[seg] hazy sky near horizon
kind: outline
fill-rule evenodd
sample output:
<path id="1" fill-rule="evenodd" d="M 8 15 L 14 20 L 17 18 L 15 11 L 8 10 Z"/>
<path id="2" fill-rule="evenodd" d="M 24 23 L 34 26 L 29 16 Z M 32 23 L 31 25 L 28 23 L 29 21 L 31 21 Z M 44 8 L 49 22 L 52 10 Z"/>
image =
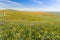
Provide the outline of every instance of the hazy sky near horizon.
<path id="1" fill-rule="evenodd" d="M 60 0 L 0 0 L 0 9 L 12 9 L 24 11 L 60 11 Z"/>

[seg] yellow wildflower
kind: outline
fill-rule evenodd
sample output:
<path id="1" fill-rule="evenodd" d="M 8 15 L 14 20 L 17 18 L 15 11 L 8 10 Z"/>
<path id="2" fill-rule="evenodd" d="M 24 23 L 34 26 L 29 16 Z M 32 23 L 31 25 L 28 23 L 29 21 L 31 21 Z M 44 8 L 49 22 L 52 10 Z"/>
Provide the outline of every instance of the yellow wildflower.
<path id="1" fill-rule="evenodd" d="M 33 29 L 32 31 L 34 31 Z"/>
<path id="2" fill-rule="evenodd" d="M 58 35 L 55 37 L 60 38 L 60 36 Z"/>
<path id="3" fill-rule="evenodd" d="M 39 39 L 41 36 L 42 35 L 39 35 Z"/>
<path id="4" fill-rule="evenodd" d="M 16 32 L 16 36 L 19 37 L 21 35 L 17 33 Z"/>
<path id="5" fill-rule="evenodd" d="M 54 32 L 51 33 L 54 35 Z"/>
<path id="6" fill-rule="evenodd" d="M 47 31 L 44 32 L 47 33 Z"/>
<path id="7" fill-rule="evenodd" d="M 1 34 L 0 36 L 1 38 Z"/>
<path id="8" fill-rule="evenodd" d="M 46 37 L 49 38 L 49 36 Z"/>

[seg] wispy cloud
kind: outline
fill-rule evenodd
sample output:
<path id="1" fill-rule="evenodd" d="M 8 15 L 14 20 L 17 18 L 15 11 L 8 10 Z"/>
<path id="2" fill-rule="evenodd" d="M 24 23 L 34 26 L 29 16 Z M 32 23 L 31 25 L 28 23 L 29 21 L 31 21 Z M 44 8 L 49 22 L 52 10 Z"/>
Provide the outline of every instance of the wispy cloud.
<path id="1" fill-rule="evenodd" d="M 46 12 L 51 11 L 56 11 L 54 12 L 60 11 L 60 8 L 57 8 L 50 7 L 46 8 L 10 8 L 12 9 L 20 11 L 48 11 Z"/>
<path id="2" fill-rule="evenodd" d="M 1 1 L 11 1 L 9 0 L 0 0 Z"/>
<path id="3" fill-rule="evenodd" d="M 0 3 L 0 5 L 3 5 L 5 3 Z"/>
<path id="4" fill-rule="evenodd" d="M 18 7 L 22 5 L 23 4 L 19 3 L 9 0 L 0 0 L 0 9 L 3 8 L 9 8 L 14 7 Z"/>
<path id="5" fill-rule="evenodd" d="M 12 1 L 6 1 L 8 2 L 15 5 L 21 5 L 23 4 Z"/>

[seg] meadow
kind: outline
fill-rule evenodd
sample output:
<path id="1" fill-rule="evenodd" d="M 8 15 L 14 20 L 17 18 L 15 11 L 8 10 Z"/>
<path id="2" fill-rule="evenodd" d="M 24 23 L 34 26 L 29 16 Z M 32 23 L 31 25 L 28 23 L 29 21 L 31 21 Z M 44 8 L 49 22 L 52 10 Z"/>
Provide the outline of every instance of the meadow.
<path id="1" fill-rule="evenodd" d="M 59 15 L 55 15 L 51 13 L 51 15 L 49 11 L 49 13 L 45 12 L 25 12 L 21 11 L 9 10 L 0 10 L 0 40 L 60 40 L 60 13 Z"/>

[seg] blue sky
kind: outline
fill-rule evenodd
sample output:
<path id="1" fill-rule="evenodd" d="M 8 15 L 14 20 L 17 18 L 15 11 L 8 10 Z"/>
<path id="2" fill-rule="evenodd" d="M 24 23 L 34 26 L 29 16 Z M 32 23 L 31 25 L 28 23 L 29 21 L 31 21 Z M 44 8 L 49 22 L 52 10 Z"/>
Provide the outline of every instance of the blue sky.
<path id="1" fill-rule="evenodd" d="M 0 9 L 13 9 L 23 11 L 60 11 L 60 0 L 0 0 Z"/>

